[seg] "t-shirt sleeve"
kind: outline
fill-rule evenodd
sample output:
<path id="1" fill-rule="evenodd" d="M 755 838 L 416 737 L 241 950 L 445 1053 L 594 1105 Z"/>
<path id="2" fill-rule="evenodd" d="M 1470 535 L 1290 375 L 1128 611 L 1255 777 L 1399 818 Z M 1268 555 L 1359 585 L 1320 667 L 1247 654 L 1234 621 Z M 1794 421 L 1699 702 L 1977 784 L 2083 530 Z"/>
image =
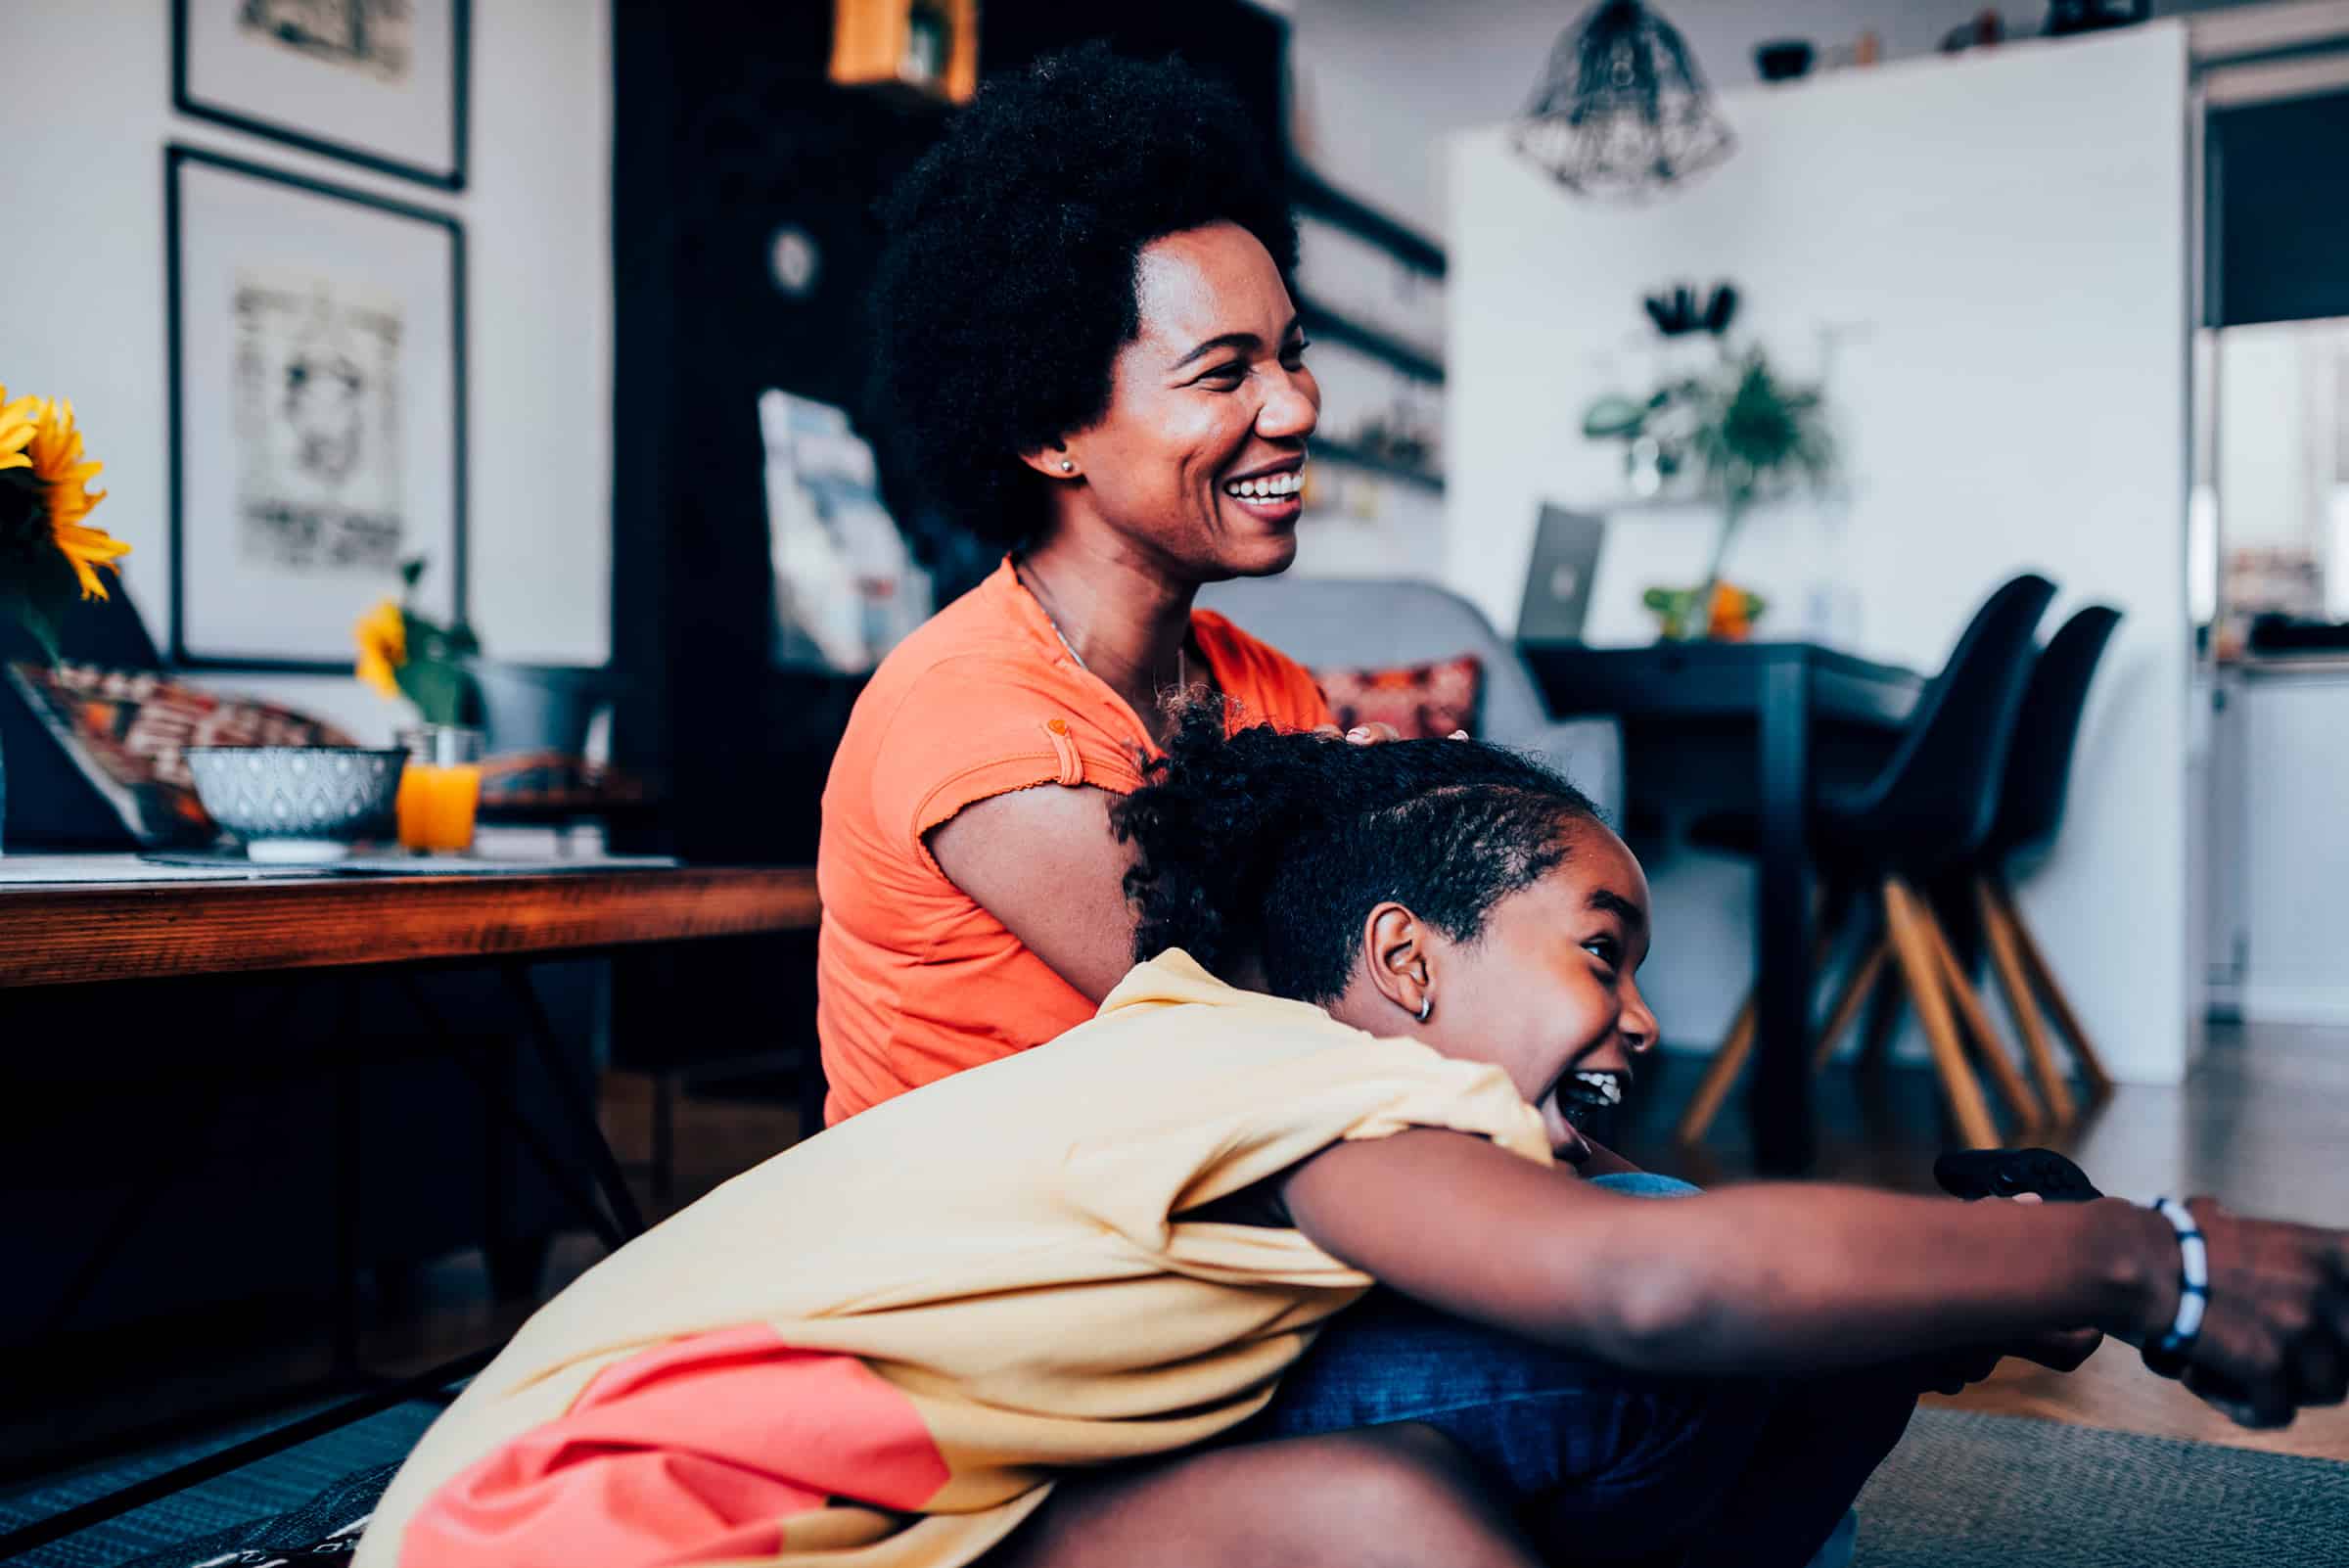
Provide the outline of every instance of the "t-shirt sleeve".
<path id="1" fill-rule="evenodd" d="M 1541 1119 L 1498 1067 L 1450 1059 L 1412 1040 L 1367 1038 L 1333 1025 L 1340 1034 L 1328 1047 L 1253 1070 L 1223 1071 L 1216 1061 L 1198 1061 L 1193 1084 L 1132 1097 L 1137 1113 L 1071 1147 L 1063 1168 L 1063 1194 L 1075 1207 L 1178 1273 L 1221 1279 L 1360 1285 L 1366 1277 L 1330 1258 L 1296 1231 L 1175 1221 L 1174 1217 L 1263 1180 L 1339 1142 L 1382 1138 L 1412 1128 L 1440 1129 L 1480 1136 L 1538 1165 L 1552 1163 Z"/>
<path id="2" fill-rule="evenodd" d="M 968 806 L 998 795 L 1040 785 L 1093 786 L 1128 794 L 1141 783 L 1138 758 L 1073 709 L 1066 697 L 1036 685 L 1016 664 L 958 660 L 939 665 L 917 676 L 902 694 L 872 751 L 871 801 L 875 820 L 884 833 L 901 834 L 916 855 L 927 858 L 924 836 Z"/>

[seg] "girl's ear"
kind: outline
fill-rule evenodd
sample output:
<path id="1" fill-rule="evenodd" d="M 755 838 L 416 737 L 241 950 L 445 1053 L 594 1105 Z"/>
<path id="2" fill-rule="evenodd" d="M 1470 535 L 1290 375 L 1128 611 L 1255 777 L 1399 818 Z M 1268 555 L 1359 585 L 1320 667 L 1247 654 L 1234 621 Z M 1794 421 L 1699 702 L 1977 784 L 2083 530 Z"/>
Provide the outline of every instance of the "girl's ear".
<path id="1" fill-rule="evenodd" d="M 1433 993 L 1432 932 L 1405 906 L 1390 900 L 1377 905 L 1364 920 L 1362 961 L 1372 987 L 1382 998 L 1405 1015 L 1409 1023 L 1419 1023 L 1430 1009 Z"/>

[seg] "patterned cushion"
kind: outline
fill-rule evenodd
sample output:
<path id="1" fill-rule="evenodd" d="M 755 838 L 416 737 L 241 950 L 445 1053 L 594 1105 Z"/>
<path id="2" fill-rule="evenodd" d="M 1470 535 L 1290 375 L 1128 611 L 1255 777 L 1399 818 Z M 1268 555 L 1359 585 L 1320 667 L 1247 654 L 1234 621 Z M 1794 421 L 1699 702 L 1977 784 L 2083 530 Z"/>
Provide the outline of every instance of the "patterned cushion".
<path id="1" fill-rule="evenodd" d="M 1482 660 L 1470 654 L 1408 667 L 1374 669 L 1324 669 L 1313 671 L 1342 729 L 1378 721 L 1393 725 L 1403 739 L 1443 738 L 1462 729 L 1475 736 L 1483 677 Z"/>
<path id="2" fill-rule="evenodd" d="M 217 694 L 171 681 L 161 674 L 67 662 L 52 666 L 23 662 L 6 667 L 28 705 L 134 836 L 147 845 L 207 843 L 217 831 L 198 800 L 182 752 L 192 746 L 346 746 L 353 743 L 334 726 L 270 703 Z"/>

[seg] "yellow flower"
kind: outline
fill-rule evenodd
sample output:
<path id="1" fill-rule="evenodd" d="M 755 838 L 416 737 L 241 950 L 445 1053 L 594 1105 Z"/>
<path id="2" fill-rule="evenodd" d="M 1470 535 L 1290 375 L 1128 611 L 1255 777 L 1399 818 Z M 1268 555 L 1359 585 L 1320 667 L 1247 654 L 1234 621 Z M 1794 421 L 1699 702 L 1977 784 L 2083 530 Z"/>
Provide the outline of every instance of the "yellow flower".
<path id="1" fill-rule="evenodd" d="M 30 466 L 31 459 L 23 450 L 33 439 L 42 406 L 40 398 L 30 396 L 23 397 L 12 403 L 8 399 L 5 386 L 0 386 L 0 471 Z"/>
<path id="2" fill-rule="evenodd" d="M 102 470 L 103 464 L 84 458 L 82 438 L 74 428 L 70 400 L 43 400 L 37 412 L 34 432 L 26 449 L 34 475 L 48 486 L 46 505 L 56 544 L 76 571 L 84 599 L 109 597 L 96 569 L 101 566 L 119 572 L 115 563 L 132 547 L 81 522 L 107 492 L 85 492 L 86 482 Z"/>
<path id="3" fill-rule="evenodd" d="M 401 695 L 393 672 L 407 661 L 404 616 L 398 601 L 388 599 L 364 616 L 354 629 L 359 652 L 355 671 L 357 677 L 394 701 Z"/>

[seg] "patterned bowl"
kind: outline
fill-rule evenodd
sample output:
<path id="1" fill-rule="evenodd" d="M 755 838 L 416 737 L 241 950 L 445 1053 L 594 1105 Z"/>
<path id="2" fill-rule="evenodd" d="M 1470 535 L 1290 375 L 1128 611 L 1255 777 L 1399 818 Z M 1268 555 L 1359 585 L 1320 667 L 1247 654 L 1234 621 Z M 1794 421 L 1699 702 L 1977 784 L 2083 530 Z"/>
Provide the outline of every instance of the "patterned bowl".
<path id="1" fill-rule="evenodd" d="M 342 858 L 356 842 L 396 837 L 395 801 L 406 753 L 399 750 L 345 747 L 192 747 L 183 752 L 203 807 L 217 824 L 244 842 L 250 859 L 266 863 L 304 863 Z"/>

